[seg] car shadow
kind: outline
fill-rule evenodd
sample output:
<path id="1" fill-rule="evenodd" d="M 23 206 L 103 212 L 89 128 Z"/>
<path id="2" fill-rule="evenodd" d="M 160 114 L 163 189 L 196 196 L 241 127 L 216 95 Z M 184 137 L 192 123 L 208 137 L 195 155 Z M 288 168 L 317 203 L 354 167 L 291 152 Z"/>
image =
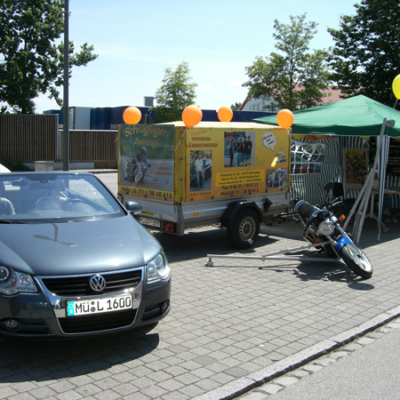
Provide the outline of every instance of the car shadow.
<path id="1" fill-rule="evenodd" d="M 25 382 L 33 381 L 42 382 L 66 378 L 71 378 L 113 369 L 124 363 L 133 362 L 152 352 L 159 346 L 160 339 L 158 333 L 149 333 L 153 325 L 132 331 L 87 338 L 61 339 L 35 339 L 5 338 L 0 344 L 0 352 L 2 356 L 0 362 L 0 383 Z M 139 366 L 143 361 L 138 361 Z"/>

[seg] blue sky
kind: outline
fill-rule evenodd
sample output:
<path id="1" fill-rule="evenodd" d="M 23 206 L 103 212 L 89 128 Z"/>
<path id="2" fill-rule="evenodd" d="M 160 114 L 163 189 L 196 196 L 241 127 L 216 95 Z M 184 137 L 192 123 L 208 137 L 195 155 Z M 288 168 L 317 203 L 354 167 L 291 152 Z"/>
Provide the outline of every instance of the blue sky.
<path id="1" fill-rule="evenodd" d="M 307 21 L 318 22 L 318 32 L 310 45 L 312 49 L 326 49 L 334 44 L 326 28 L 338 28 L 341 15 L 355 15 L 354 0 L 282 0 L 278 1 L 264 0 L 241 1 L 235 0 L 185 0 L 69 0 L 70 16 L 69 34 L 76 47 L 86 42 L 93 45 L 99 57 L 85 67 L 74 68 L 70 81 L 69 106 L 90 107 L 143 106 L 145 96 L 153 96 L 162 83 L 166 68 L 174 69 L 183 61 L 188 62 L 193 81 L 198 84 L 196 104 L 205 109 L 217 109 L 222 106 L 244 101 L 248 91 L 240 85 L 247 80 L 245 67 L 251 65 L 257 56 L 266 57 L 274 50 L 273 27 L 274 20 L 288 24 L 290 15 L 297 16 L 307 12 Z M 58 108 L 55 102 L 43 95 L 35 100 L 37 112 Z"/>

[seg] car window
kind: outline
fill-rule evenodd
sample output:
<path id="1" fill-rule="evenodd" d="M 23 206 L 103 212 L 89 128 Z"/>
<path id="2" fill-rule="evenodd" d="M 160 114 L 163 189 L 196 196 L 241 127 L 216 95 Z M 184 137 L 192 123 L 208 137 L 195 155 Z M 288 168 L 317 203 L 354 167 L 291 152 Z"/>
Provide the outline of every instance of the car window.
<path id="1" fill-rule="evenodd" d="M 47 219 L 68 220 L 83 219 L 96 219 L 106 217 L 111 217 L 125 214 L 117 201 L 97 178 L 91 174 L 39 173 L 33 173 L 0 175 L 0 220 L 21 220 L 25 222 Z"/>

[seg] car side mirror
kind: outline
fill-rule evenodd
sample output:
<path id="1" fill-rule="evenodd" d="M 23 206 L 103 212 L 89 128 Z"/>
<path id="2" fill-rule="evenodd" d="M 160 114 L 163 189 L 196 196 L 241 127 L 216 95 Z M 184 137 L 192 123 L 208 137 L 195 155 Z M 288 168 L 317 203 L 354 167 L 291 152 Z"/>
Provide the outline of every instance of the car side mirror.
<path id="1" fill-rule="evenodd" d="M 133 215 L 139 214 L 142 210 L 142 208 L 140 204 L 134 201 L 128 201 L 125 203 L 125 207 L 130 214 L 135 214 Z"/>

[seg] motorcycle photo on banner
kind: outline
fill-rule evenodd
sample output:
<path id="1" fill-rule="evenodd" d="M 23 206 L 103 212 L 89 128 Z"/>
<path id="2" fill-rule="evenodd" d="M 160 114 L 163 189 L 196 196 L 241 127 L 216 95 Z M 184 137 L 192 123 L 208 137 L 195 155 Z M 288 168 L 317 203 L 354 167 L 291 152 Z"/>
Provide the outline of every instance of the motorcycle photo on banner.
<path id="1" fill-rule="evenodd" d="M 139 183 L 143 182 L 145 176 L 147 171 L 147 168 L 151 167 L 146 158 L 147 150 L 146 146 L 141 146 L 139 153 L 135 154 L 133 150 L 131 152 L 131 158 L 126 161 L 125 175 L 125 179 L 132 182 Z"/>
<path id="2" fill-rule="evenodd" d="M 319 208 L 310 204 L 303 200 L 298 201 L 295 206 L 298 215 L 305 228 L 303 232 L 304 239 L 314 245 L 319 245 L 315 247 L 320 250 L 330 257 L 338 257 L 342 259 L 353 272 L 366 279 L 372 276 L 373 270 L 370 262 L 364 253 L 354 242 L 350 235 L 340 225 L 339 220 L 332 211 L 333 208 L 343 202 L 342 198 L 337 198 L 324 207 Z"/>

